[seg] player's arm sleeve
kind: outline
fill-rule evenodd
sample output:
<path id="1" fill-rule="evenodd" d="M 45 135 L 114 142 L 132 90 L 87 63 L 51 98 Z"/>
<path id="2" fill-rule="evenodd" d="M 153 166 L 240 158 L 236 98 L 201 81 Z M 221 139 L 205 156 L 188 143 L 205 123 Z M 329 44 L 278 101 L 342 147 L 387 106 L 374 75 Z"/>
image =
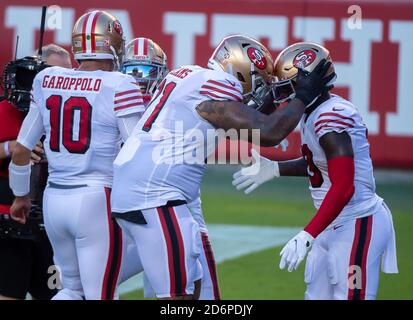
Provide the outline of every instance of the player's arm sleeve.
<path id="1" fill-rule="evenodd" d="M 29 111 L 24 120 L 18 135 L 17 142 L 25 147 L 30 150 L 34 150 L 33 149 L 44 133 L 44 127 L 41 113 L 39 107 L 39 99 L 38 94 L 39 90 L 37 88 L 38 80 L 39 79 L 35 78 L 31 98 L 31 102 Z"/>
<path id="2" fill-rule="evenodd" d="M 221 75 L 217 76 L 213 73 L 210 74 L 210 79 L 205 79 L 204 83 L 200 86 L 199 90 L 199 94 L 206 100 L 212 100 L 221 101 L 230 100 L 235 101 L 242 102 L 242 93 L 243 89 L 239 81 L 233 77 L 229 75 Z"/>
<path id="3" fill-rule="evenodd" d="M 316 237 L 332 223 L 336 217 L 337 217 L 353 196 L 355 190 L 354 183 L 355 169 L 353 156 L 339 156 L 328 160 L 328 170 L 329 178 L 331 182 L 331 186 L 316 214 L 310 222 L 304 229 L 314 237 Z"/>
<path id="4" fill-rule="evenodd" d="M 141 113 L 134 113 L 130 114 L 120 117 L 117 118 L 117 123 L 120 133 L 122 140 L 125 141 L 131 134 L 136 125 L 140 119 L 143 113 L 144 112 L 139 112 Z"/>
<path id="5" fill-rule="evenodd" d="M 320 113 L 314 123 L 315 136 L 319 139 L 324 135 L 330 132 L 335 132 L 339 133 L 351 130 L 355 125 L 354 115 L 354 111 L 347 107 L 339 104 L 327 109 Z"/>
<path id="6" fill-rule="evenodd" d="M 117 87 L 115 91 L 113 108 L 116 117 L 122 117 L 130 114 L 141 113 L 145 111 L 145 108 L 141 93 L 140 87 L 134 78 L 130 76 L 125 76 L 122 80 L 118 87 Z"/>

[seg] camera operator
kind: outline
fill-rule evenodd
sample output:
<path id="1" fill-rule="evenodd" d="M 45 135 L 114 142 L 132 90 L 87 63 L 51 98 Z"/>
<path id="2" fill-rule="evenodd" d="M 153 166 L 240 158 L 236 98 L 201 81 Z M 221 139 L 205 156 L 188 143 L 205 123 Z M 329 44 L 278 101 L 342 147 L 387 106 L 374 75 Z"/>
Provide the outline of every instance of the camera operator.
<path id="1" fill-rule="evenodd" d="M 0 262 L 0 300 L 15 299 L 25 299 L 28 292 L 35 299 L 50 299 L 58 291 L 48 287 L 48 280 L 51 275 L 48 270 L 53 263 L 53 252 L 44 228 L 42 218 L 42 197 L 47 178 L 47 163 L 43 157 L 43 151 L 41 141 L 32 154 L 32 160 L 34 165 L 32 173 L 32 207 L 29 218 L 26 224 L 22 225 L 11 220 L 9 210 L 14 198 L 12 192 L 9 188 L 8 173 L 8 167 L 20 127 L 30 105 L 30 92 L 33 79 L 36 74 L 47 66 L 58 66 L 71 68 L 71 61 L 69 53 L 65 49 L 53 44 L 43 46 L 41 59 L 36 57 L 27 57 L 9 62 L 5 67 L 3 78 L 4 96 L 0 102 Z"/>

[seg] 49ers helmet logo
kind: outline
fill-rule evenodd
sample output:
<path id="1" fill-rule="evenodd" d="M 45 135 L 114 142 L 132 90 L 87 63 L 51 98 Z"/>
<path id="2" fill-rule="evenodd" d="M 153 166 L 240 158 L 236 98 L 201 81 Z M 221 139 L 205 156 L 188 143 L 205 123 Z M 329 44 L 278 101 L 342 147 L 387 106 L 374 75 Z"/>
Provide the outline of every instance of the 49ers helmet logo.
<path id="1" fill-rule="evenodd" d="M 267 64 L 267 61 L 264 55 L 261 51 L 256 48 L 252 47 L 250 47 L 247 51 L 248 56 L 253 64 L 257 67 L 257 68 L 262 70 L 266 68 Z"/>
<path id="2" fill-rule="evenodd" d="M 296 55 L 293 61 L 293 65 L 297 67 L 304 68 L 308 66 L 315 61 L 316 57 L 316 52 L 310 49 L 307 49 L 302 51 Z"/>

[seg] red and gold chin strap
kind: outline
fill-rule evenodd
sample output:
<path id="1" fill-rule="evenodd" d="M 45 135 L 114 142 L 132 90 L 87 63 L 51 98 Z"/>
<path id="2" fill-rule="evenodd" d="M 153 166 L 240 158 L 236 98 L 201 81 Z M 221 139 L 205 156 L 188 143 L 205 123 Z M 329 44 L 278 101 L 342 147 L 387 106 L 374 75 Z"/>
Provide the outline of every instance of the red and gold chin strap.
<path id="1" fill-rule="evenodd" d="M 330 225 L 348 203 L 355 192 L 354 181 L 355 169 L 353 156 L 340 156 L 328 160 L 328 172 L 331 183 L 331 186 L 316 214 L 304 229 L 305 231 L 309 233 L 315 238 Z"/>

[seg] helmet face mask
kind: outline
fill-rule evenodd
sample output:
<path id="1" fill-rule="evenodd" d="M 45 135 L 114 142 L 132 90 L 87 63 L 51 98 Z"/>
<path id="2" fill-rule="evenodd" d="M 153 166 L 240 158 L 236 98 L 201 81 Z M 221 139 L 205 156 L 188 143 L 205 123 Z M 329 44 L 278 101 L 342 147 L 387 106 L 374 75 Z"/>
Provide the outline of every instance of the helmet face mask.
<path id="1" fill-rule="evenodd" d="M 252 71 L 251 74 L 251 92 L 244 94 L 243 95 L 243 102 L 246 103 L 253 101 L 257 107 L 256 108 L 258 111 L 263 106 L 264 102 L 264 97 L 271 91 L 272 85 L 272 81 L 268 82 L 266 81 L 259 75 L 256 72 Z"/>
<path id="2" fill-rule="evenodd" d="M 294 98 L 295 96 L 294 82 L 295 76 L 293 79 L 289 79 L 280 81 L 275 81 L 275 82 L 272 87 L 273 97 L 274 95 L 274 101 L 278 104 L 288 101 Z"/>

